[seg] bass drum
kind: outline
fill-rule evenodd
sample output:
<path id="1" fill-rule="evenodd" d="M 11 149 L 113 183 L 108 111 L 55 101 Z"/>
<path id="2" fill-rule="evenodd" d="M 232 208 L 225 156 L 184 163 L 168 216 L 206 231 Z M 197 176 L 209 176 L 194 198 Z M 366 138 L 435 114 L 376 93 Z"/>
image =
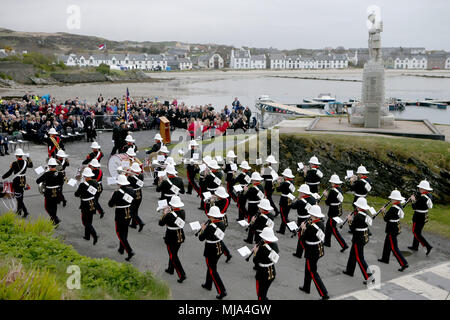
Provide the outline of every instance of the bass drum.
<path id="1" fill-rule="evenodd" d="M 125 169 L 126 169 L 131 165 L 129 157 L 127 154 L 115 154 L 110 157 L 110 158 L 108 162 L 108 170 L 110 174 L 110 176 L 115 178 L 118 176 L 117 167 L 122 166 L 124 170 Z M 127 165 L 123 164 L 127 163 Z"/>

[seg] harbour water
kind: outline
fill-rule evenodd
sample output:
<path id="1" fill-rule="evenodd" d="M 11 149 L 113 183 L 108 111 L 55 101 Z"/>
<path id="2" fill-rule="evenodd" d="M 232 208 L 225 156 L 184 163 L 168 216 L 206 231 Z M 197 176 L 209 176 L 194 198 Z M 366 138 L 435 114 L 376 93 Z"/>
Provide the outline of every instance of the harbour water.
<path id="1" fill-rule="evenodd" d="M 24 94 L 27 90 L 41 95 L 49 93 L 59 99 L 65 99 L 77 96 L 90 102 L 95 102 L 100 92 L 105 98 L 122 97 L 128 86 L 131 96 L 155 96 L 167 98 L 176 98 L 179 102 L 183 101 L 189 105 L 204 105 L 210 103 L 217 108 L 222 108 L 226 105 L 230 106 L 236 96 L 244 106 L 249 106 L 253 111 L 255 99 L 262 95 L 268 95 L 274 100 L 281 103 L 296 103 L 301 101 L 305 98 L 317 97 L 320 93 L 329 93 L 339 101 L 346 101 L 350 99 L 360 99 L 361 93 L 361 82 L 299 79 L 294 77 L 312 77 L 351 80 L 361 80 L 362 74 L 361 69 L 339 71 L 231 71 L 151 73 L 152 77 L 166 79 L 160 82 L 144 83 L 99 84 L 80 84 L 69 86 L 48 86 L 42 87 L 28 86 L 18 89 L 0 89 L 0 95 Z M 386 98 L 393 97 L 408 100 L 422 100 L 426 98 L 443 99 L 450 100 L 450 78 L 428 78 L 416 76 L 410 74 L 438 74 L 430 71 L 405 72 L 386 70 Z M 395 117 L 403 119 L 427 119 L 434 123 L 445 124 L 450 124 L 450 110 L 439 110 L 435 108 L 408 106 L 405 111 L 398 111 L 394 112 Z M 450 77 L 450 72 L 441 71 L 440 74 Z"/>

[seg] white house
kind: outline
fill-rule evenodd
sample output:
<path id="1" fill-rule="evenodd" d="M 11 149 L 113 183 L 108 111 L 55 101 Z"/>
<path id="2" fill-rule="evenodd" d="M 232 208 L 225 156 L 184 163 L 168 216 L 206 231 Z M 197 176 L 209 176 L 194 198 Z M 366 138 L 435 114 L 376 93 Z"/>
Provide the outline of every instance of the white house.
<path id="1" fill-rule="evenodd" d="M 193 66 L 193 65 L 192 61 L 188 58 L 178 58 L 178 66 L 179 70 L 192 70 Z"/>
<path id="2" fill-rule="evenodd" d="M 448 56 L 445 61 L 445 69 L 450 69 L 450 56 Z"/>
<path id="3" fill-rule="evenodd" d="M 211 53 L 211 54 L 202 55 L 198 57 L 198 65 L 200 68 L 215 69 L 220 69 L 224 68 L 224 60 L 219 54 L 215 53 Z"/>
<path id="4" fill-rule="evenodd" d="M 230 64 L 230 68 L 235 69 L 250 69 L 250 68 L 251 62 L 250 64 L 251 57 L 250 52 L 249 50 L 241 49 L 236 50 L 232 49 L 231 51 Z"/>
<path id="5" fill-rule="evenodd" d="M 266 69 L 266 57 L 263 53 L 263 55 L 259 55 L 251 56 L 250 63 L 250 69 Z"/>
<path id="6" fill-rule="evenodd" d="M 311 57 L 304 56 L 300 58 L 300 68 L 303 69 L 317 69 L 317 61 L 312 57 Z"/>
<path id="7" fill-rule="evenodd" d="M 426 69 L 427 67 L 427 57 L 424 55 L 400 55 L 395 58 L 394 63 L 394 68 L 397 69 Z"/>
<path id="8" fill-rule="evenodd" d="M 284 54 L 280 54 L 276 53 L 274 54 L 270 54 L 269 58 L 270 62 L 270 69 L 286 69 L 286 57 Z"/>
<path id="9" fill-rule="evenodd" d="M 285 61 L 285 68 L 288 69 L 300 69 L 302 68 L 301 57 L 300 55 L 295 55 L 293 56 L 287 56 Z"/>
<path id="10" fill-rule="evenodd" d="M 132 69 L 151 70 L 159 66 L 163 71 L 168 67 L 167 58 L 163 55 L 134 54 L 96 54 L 88 56 L 81 55 L 77 57 L 74 53 L 68 56 L 61 56 L 59 59 L 69 66 L 73 66 L 88 67 L 86 66 L 96 67 L 103 63 L 112 66 L 119 66 L 124 67 L 127 69 Z"/>

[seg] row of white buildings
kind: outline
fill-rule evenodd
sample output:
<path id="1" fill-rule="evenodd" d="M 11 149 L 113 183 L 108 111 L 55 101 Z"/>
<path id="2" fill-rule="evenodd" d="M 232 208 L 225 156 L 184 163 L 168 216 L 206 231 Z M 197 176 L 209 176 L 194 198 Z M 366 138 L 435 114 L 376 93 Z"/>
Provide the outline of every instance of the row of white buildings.
<path id="1" fill-rule="evenodd" d="M 317 69 L 339 69 L 348 68 L 348 63 L 349 61 L 348 56 L 344 54 L 340 55 L 336 54 L 326 54 L 314 56 L 303 56 L 299 55 L 289 56 L 279 53 L 270 54 L 266 56 L 265 54 L 252 56 L 249 50 L 239 49 L 231 51 L 230 68 L 235 69 Z"/>
<path id="2" fill-rule="evenodd" d="M 400 55 L 395 57 L 394 61 L 394 69 L 424 69 L 422 70 L 429 69 L 442 69 L 442 67 L 445 69 L 450 69 L 450 56 L 444 57 L 443 62 L 438 68 L 436 66 L 428 55 L 419 54 L 421 55 Z"/>

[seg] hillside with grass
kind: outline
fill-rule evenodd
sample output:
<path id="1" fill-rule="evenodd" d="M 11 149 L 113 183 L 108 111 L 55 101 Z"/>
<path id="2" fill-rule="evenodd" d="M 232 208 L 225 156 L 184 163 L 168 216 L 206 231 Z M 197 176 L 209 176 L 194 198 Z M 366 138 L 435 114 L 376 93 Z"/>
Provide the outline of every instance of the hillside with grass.
<path id="1" fill-rule="evenodd" d="M 0 216 L 0 300 L 34 300 L 38 299 L 49 300 L 112 299 L 170 299 L 170 289 L 166 283 L 156 277 L 150 272 L 141 272 L 129 263 L 120 263 L 107 258 L 97 259 L 89 258 L 78 254 L 72 246 L 66 244 L 53 236 L 54 227 L 48 219 L 40 218 L 33 222 L 21 219 L 11 212 Z M 69 266 L 78 266 L 81 273 L 80 289 L 68 289 L 67 282 L 70 275 L 67 271 Z"/>

